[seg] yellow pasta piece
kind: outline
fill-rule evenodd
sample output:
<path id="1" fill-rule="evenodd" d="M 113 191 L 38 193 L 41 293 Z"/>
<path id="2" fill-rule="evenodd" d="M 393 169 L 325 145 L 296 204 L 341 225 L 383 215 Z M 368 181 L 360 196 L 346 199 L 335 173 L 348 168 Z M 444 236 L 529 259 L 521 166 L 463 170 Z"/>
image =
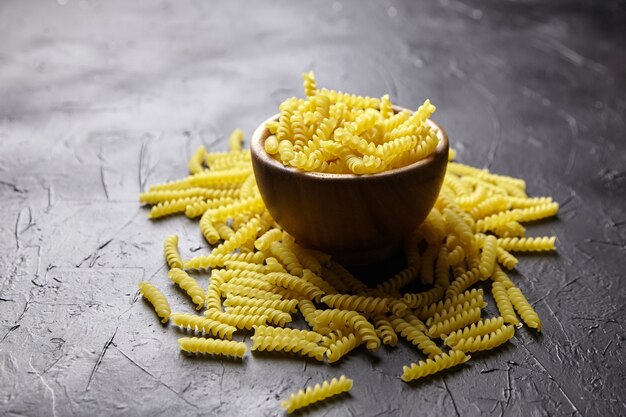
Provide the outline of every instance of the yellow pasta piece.
<path id="1" fill-rule="evenodd" d="M 391 323 L 395 331 L 399 333 L 424 353 L 430 357 L 433 357 L 442 353 L 441 349 L 423 332 L 416 326 L 414 326 L 402 318 L 395 316 L 391 316 Z"/>
<path id="2" fill-rule="evenodd" d="M 518 259 L 508 252 L 500 247 L 498 247 L 496 252 L 497 262 L 502 265 L 506 268 L 510 270 L 514 269 L 518 263 Z"/>
<path id="3" fill-rule="evenodd" d="M 180 349 L 186 352 L 229 356 L 238 358 L 242 358 L 247 351 L 246 343 L 227 340 L 193 337 L 179 338 L 179 343 Z"/>
<path id="4" fill-rule="evenodd" d="M 502 211 L 507 209 L 507 201 L 505 197 L 501 195 L 495 195 L 486 199 L 470 210 L 469 213 L 475 220 L 478 220 L 485 217 Z"/>
<path id="5" fill-rule="evenodd" d="M 417 277 L 419 273 L 420 269 L 419 261 L 415 260 L 420 258 L 414 258 L 413 263 L 406 268 L 402 270 L 389 279 L 380 284 L 376 288 L 383 292 L 387 292 L 396 291 L 414 281 Z"/>
<path id="6" fill-rule="evenodd" d="M 456 315 L 463 312 L 476 307 L 483 309 L 487 306 L 482 297 L 476 297 L 463 302 L 464 303 L 455 304 L 446 309 L 437 312 L 432 316 L 428 318 L 426 324 L 431 327 Z"/>
<path id="7" fill-rule="evenodd" d="M 171 319 L 174 324 L 186 329 L 198 331 L 218 337 L 222 339 L 231 339 L 233 334 L 237 329 L 236 327 L 212 320 L 207 319 L 202 316 L 197 316 L 189 314 L 179 313 L 171 313 Z"/>
<path id="8" fill-rule="evenodd" d="M 443 297 L 444 291 L 441 287 L 435 287 L 427 291 L 419 293 L 405 293 L 402 299 L 405 304 L 410 308 L 414 309 L 419 308 L 437 301 Z"/>
<path id="9" fill-rule="evenodd" d="M 447 247 L 443 246 L 439 249 L 439 253 L 437 257 L 435 269 L 435 286 L 445 289 L 450 285 L 449 278 L 449 269 L 448 252 Z"/>
<path id="10" fill-rule="evenodd" d="M 164 242 L 164 255 L 168 264 L 170 268 L 176 268 L 183 269 L 183 264 L 182 259 L 178 251 L 178 235 L 171 235 L 166 238 Z"/>
<path id="11" fill-rule="evenodd" d="M 266 266 L 259 263 L 234 260 L 229 260 L 224 262 L 224 268 L 228 270 L 243 270 L 257 272 L 261 274 L 267 272 Z"/>
<path id="12" fill-rule="evenodd" d="M 485 319 L 458 330 L 450 334 L 444 339 L 444 343 L 448 346 L 453 347 L 460 339 L 467 339 L 471 337 L 476 338 L 493 332 L 505 326 L 504 319 L 502 316 Z"/>
<path id="13" fill-rule="evenodd" d="M 195 218 L 204 214 L 209 210 L 221 208 L 233 203 L 235 200 L 231 197 L 222 197 L 203 201 L 201 200 L 192 203 L 186 206 L 184 211 L 186 216 L 190 218 Z"/>
<path id="14" fill-rule="evenodd" d="M 199 224 L 201 232 L 209 244 L 214 245 L 218 243 L 220 239 L 219 233 L 214 226 L 210 216 L 209 212 L 205 212 L 202 216 Z"/>
<path id="15" fill-rule="evenodd" d="M 426 361 L 421 361 L 417 364 L 413 363 L 411 365 L 403 367 L 403 372 L 401 379 L 405 382 L 409 382 L 419 378 L 425 377 L 466 362 L 470 359 L 470 356 L 461 351 L 453 350 L 447 353 L 443 353 L 431 359 L 427 359 Z"/>
<path id="16" fill-rule="evenodd" d="M 389 312 L 389 307 L 387 299 L 376 297 L 368 297 L 356 295 L 342 294 L 336 294 L 332 295 L 326 295 L 320 300 L 332 308 L 358 311 L 367 314 L 379 314 Z"/>
<path id="17" fill-rule="evenodd" d="M 283 232 L 279 229 L 270 229 L 256 239 L 254 245 L 258 250 L 262 251 L 266 250 L 270 248 L 271 243 L 282 240 L 283 236 Z"/>
<path id="18" fill-rule="evenodd" d="M 301 355 L 313 358 L 319 361 L 323 361 L 326 348 L 308 340 L 290 335 L 283 335 L 279 336 L 269 335 L 258 335 L 256 333 L 252 337 L 253 342 L 252 351 L 280 351 L 297 353 Z"/>
<path id="19" fill-rule="evenodd" d="M 139 288 L 141 293 L 147 301 L 148 301 L 152 304 L 158 316 L 162 319 L 161 322 L 164 323 L 168 323 L 171 312 L 169 304 L 165 297 L 155 286 L 150 283 L 146 281 L 139 282 Z"/>
<path id="20" fill-rule="evenodd" d="M 446 335 L 470 324 L 478 321 L 481 317 L 481 307 L 474 307 L 467 310 L 464 310 L 442 321 L 436 323 L 428 329 L 428 336 L 433 337 L 441 337 L 442 335 Z"/>
<path id="21" fill-rule="evenodd" d="M 460 216 L 454 211 L 448 208 L 444 208 L 444 218 L 446 222 L 446 225 L 450 232 L 458 236 L 461 245 L 466 252 L 470 252 L 474 241 L 473 233 L 471 229 L 461 216 Z"/>
<path id="22" fill-rule="evenodd" d="M 213 189 L 201 188 L 190 188 L 179 190 L 151 191 L 140 194 L 139 198 L 141 203 L 154 204 L 161 203 L 167 201 L 176 200 L 186 198 L 197 197 L 202 199 L 211 200 L 225 198 L 236 198 L 238 195 L 238 190 L 220 189 Z"/>
<path id="23" fill-rule="evenodd" d="M 417 313 L 417 317 L 422 320 L 425 320 L 433 316 L 438 313 L 441 314 L 443 311 L 448 310 L 452 307 L 476 299 L 480 300 L 476 304 L 481 304 L 484 302 L 483 297 L 483 289 L 472 289 L 452 297 L 431 304 L 423 307 Z"/>
<path id="24" fill-rule="evenodd" d="M 537 314 L 528 301 L 519 288 L 515 287 L 507 289 L 507 294 L 513 306 L 527 326 L 536 329 L 539 333 L 541 331 L 542 324 Z"/>
<path id="25" fill-rule="evenodd" d="M 273 255 L 280 261 L 290 274 L 292 274 L 301 277 L 303 272 L 303 267 L 298 260 L 297 256 L 292 252 L 286 244 L 281 243 L 276 241 L 270 243 L 270 250 Z"/>
<path id="26" fill-rule="evenodd" d="M 495 227 L 493 231 L 497 236 L 502 238 L 513 237 L 525 237 L 525 229 L 519 222 L 515 221 L 510 222 L 498 227 Z"/>
<path id="27" fill-rule="evenodd" d="M 446 290 L 446 298 L 454 297 L 473 285 L 479 281 L 482 277 L 478 268 L 475 267 L 470 270 L 465 272 L 460 276 L 455 279 Z"/>
<path id="28" fill-rule="evenodd" d="M 228 139 L 229 146 L 229 150 L 232 152 L 241 152 L 244 138 L 244 132 L 239 129 L 235 129 L 231 134 Z"/>
<path id="29" fill-rule="evenodd" d="M 233 326 L 239 329 L 251 330 L 253 326 L 264 325 L 268 320 L 268 315 L 256 315 L 234 314 L 226 313 L 216 310 L 207 310 L 204 315 L 209 319 L 213 320 Z"/>
<path id="30" fill-rule="evenodd" d="M 181 269 L 177 268 L 172 268 L 168 273 L 168 277 L 181 288 L 186 291 L 189 296 L 191 297 L 193 302 L 197 305 L 196 309 L 199 310 L 204 306 L 205 300 L 205 293 L 196 280 L 189 276 L 186 272 Z"/>
<path id="31" fill-rule="evenodd" d="M 368 350 L 377 351 L 381 342 L 377 335 L 373 326 L 364 316 L 353 311 L 334 309 L 320 311 L 315 318 L 316 325 L 326 325 L 334 323 L 334 325 L 343 327 L 347 326 L 355 330 L 366 345 Z"/>
<path id="32" fill-rule="evenodd" d="M 513 337 L 515 331 L 513 326 L 509 325 L 504 325 L 495 331 L 482 336 L 471 336 L 467 338 L 460 338 L 452 348 L 452 349 L 467 352 L 472 352 L 489 350 L 499 346 L 505 343 Z"/>
<path id="33" fill-rule="evenodd" d="M 342 375 L 339 379 L 333 378 L 330 382 L 325 381 L 321 384 L 323 385 L 317 384 L 312 388 L 308 386 L 305 391 L 301 390 L 294 394 L 290 395 L 289 399 L 282 401 L 281 406 L 286 409 L 288 413 L 291 413 L 298 409 L 305 407 L 313 403 L 321 401 L 329 397 L 349 391 L 353 385 L 353 381 Z"/>
<path id="34" fill-rule="evenodd" d="M 286 273 L 272 272 L 267 274 L 265 279 L 270 283 L 280 287 L 295 291 L 305 296 L 310 299 L 314 299 L 319 300 L 324 293 L 323 291 L 313 284 L 293 275 Z"/>
<path id="35" fill-rule="evenodd" d="M 256 252 L 252 253 L 248 253 L 244 254 L 238 253 L 225 254 L 213 253 L 196 257 L 189 260 L 183 261 L 184 269 L 191 270 L 200 270 L 219 267 L 223 267 L 227 261 L 240 261 L 249 263 L 251 262 L 259 264 L 264 263 L 264 256 L 262 252 Z"/>
<path id="36" fill-rule="evenodd" d="M 506 289 L 511 288 L 515 286 L 506 273 L 497 265 L 495 266 L 494 272 L 491 278 L 493 280 L 492 281 L 501 283 L 504 287 Z"/>
<path id="37" fill-rule="evenodd" d="M 352 333 L 348 333 L 348 334 L 344 336 L 340 336 L 329 344 L 327 351 L 328 362 L 332 363 L 336 362 L 343 357 L 356 348 L 360 344 L 360 340 L 358 336 Z M 340 332 L 333 334 L 342 334 Z"/>
<path id="38" fill-rule="evenodd" d="M 391 346 L 396 346 L 398 338 L 391 323 L 384 314 L 380 314 L 373 317 L 372 319 L 374 323 L 375 328 L 377 335 L 381 340 L 383 344 Z"/>
<path id="39" fill-rule="evenodd" d="M 514 311 L 513 306 L 505 288 L 504 285 L 498 282 L 494 282 L 492 285 L 492 294 L 497 306 L 498 310 L 506 323 L 514 325 L 519 325 L 519 321 Z"/>
<path id="40" fill-rule="evenodd" d="M 278 300 L 282 299 L 282 296 L 276 293 L 270 292 L 247 286 L 239 285 L 234 285 L 230 283 L 227 283 L 220 286 L 221 293 L 227 296 L 230 295 L 235 295 L 271 300 Z"/>
<path id="41" fill-rule="evenodd" d="M 226 312 L 229 312 L 233 307 L 240 306 L 253 306 L 264 307 L 291 313 L 295 312 L 298 305 L 298 300 L 293 299 L 285 300 L 273 299 L 275 300 L 253 298 L 240 296 L 228 296 L 224 302 Z"/>
<path id="42" fill-rule="evenodd" d="M 257 336 L 288 337 L 294 339 L 301 339 L 306 340 L 310 342 L 318 343 L 322 341 L 323 337 L 321 334 L 312 331 L 297 329 L 279 327 L 267 326 L 264 325 L 260 326 L 254 326 L 254 335 Z"/>
<path id="43" fill-rule="evenodd" d="M 495 267 L 498 244 L 498 240 L 493 236 L 487 236 L 484 241 L 480 259 L 479 270 L 483 280 L 489 278 L 493 273 Z"/>
<path id="44" fill-rule="evenodd" d="M 256 216 L 235 232 L 235 234 L 229 239 L 213 249 L 212 254 L 226 254 L 231 252 L 243 244 L 248 241 L 254 240 L 260 229 L 260 221 Z"/>
<path id="45" fill-rule="evenodd" d="M 421 264 L 420 279 L 423 284 L 429 285 L 433 284 L 434 280 L 434 264 L 435 258 L 439 252 L 439 246 L 432 245 L 427 247 L 421 258 Z"/>
<path id="46" fill-rule="evenodd" d="M 511 238 L 505 238 L 497 239 L 497 243 L 500 248 L 510 251 L 519 251 L 523 252 L 530 251 L 546 251 L 555 250 L 555 243 L 556 237 L 522 238 L 515 237 Z"/>
<path id="47" fill-rule="evenodd" d="M 204 170 L 202 165 L 204 161 L 207 151 L 204 146 L 199 146 L 192 156 L 189 161 L 188 166 L 189 171 L 191 174 L 195 174 Z"/>
<path id="48" fill-rule="evenodd" d="M 189 197 L 175 200 L 167 201 L 159 203 L 155 206 L 153 206 L 149 214 L 149 218 L 154 219 L 186 211 L 186 207 L 202 200 L 198 197 Z"/>
<path id="49" fill-rule="evenodd" d="M 360 281 L 356 278 L 346 269 L 340 264 L 334 261 L 332 261 L 329 268 L 347 288 L 349 292 L 356 293 L 367 291 L 368 287 L 364 283 Z M 333 285 L 338 289 L 341 288 L 335 285 Z"/>
<path id="50" fill-rule="evenodd" d="M 317 88 L 315 78 L 313 71 L 308 71 L 310 72 L 304 73 L 302 75 L 304 87 L 305 95 L 308 97 L 314 96 L 317 92 Z"/>
<path id="51" fill-rule="evenodd" d="M 292 318 L 290 314 L 283 311 L 268 307 L 260 306 L 238 306 L 227 312 L 229 313 L 227 314 L 260 316 L 263 315 L 267 316 L 268 321 L 279 326 L 284 327 L 288 323 L 292 322 Z"/>

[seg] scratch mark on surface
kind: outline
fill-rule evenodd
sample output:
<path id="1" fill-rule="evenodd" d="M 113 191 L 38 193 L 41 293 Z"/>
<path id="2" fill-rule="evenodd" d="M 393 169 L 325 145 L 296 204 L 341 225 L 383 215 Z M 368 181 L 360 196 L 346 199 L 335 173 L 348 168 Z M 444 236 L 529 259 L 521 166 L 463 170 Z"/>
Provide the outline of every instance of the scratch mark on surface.
<path id="1" fill-rule="evenodd" d="M 566 176 L 570 175 L 572 169 L 576 158 L 577 148 L 576 146 L 572 146 L 570 150 L 568 159 L 567 164 L 565 170 L 565 174 Z"/>
<path id="2" fill-rule="evenodd" d="M 37 371 L 33 366 L 31 361 L 32 359 L 33 358 L 29 359 L 29 365 L 35 374 L 39 377 L 41 381 L 51 394 L 52 406 L 53 417 L 56 417 L 57 413 L 56 412 L 56 396 L 54 391 L 51 386 L 47 383 L 43 377 L 43 374 L 38 372 Z"/>
<path id="3" fill-rule="evenodd" d="M 609 342 L 603 350 L 602 355 L 603 356 L 605 356 L 607 351 L 611 344 L 612 344 L 613 340 L 610 340 Z"/>
<path id="4" fill-rule="evenodd" d="M 457 417 L 460 417 L 460 414 L 458 409 L 454 398 L 444 378 L 442 378 L 443 385 L 449 396 L 451 400 L 455 413 Z"/>
<path id="5" fill-rule="evenodd" d="M 117 350 L 119 352 L 133 364 L 157 382 L 176 395 L 180 399 L 186 403 L 196 408 L 198 406 L 186 399 L 178 392 L 162 381 L 128 355 L 117 346 L 114 343 L 113 345 Z"/>
<path id="6" fill-rule="evenodd" d="M 583 415 L 571 399 L 569 395 L 565 392 L 561 386 L 554 377 L 545 367 L 539 360 L 536 355 L 533 354 L 522 342 L 518 344 L 523 347 L 529 355 L 531 355 L 535 360 L 544 373 L 553 381 L 559 390 L 563 395 L 574 410 L 574 414 L 578 415 L 583 416 Z"/>
<path id="7" fill-rule="evenodd" d="M 26 231 L 35 224 L 32 218 L 32 212 L 30 206 L 25 206 L 27 207 L 22 208 L 18 214 L 14 230 L 14 234 L 16 242 L 17 249 L 20 249 L 20 235 Z M 27 210 L 28 216 L 28 224 L 24 228 L 20 229 L 20 225 L 22 218 L 23 214 L 25 210 Z"/>
<path id="8" fill-rule="evenodd" d="M 100 178 L 103 189 L 107 200 L 110 200 L 108 189 L 105 178 L 104 169 L 104 165 L 101 165 L 100 170 Z"/>
<path id="9" fill-rule="evenodd" d="M 8 332 L 6 333 L 0 341 L 1 344 L 14 330 L 15 330 L 20 327 L 20 324 L 17 324 L 9 328 Z"/>
<path id="10" fill-rule="evenodd" d="M 112 335 L 111 336 L 104 345 L 102 350 L 93 368 L 91 373 L 87 384 L 85 390 L 86 391 L 88 390 L 91 382 L 92 382 L 93 378 L 99 367 L 107 350 L 110 346 L 117 332 L 118 328 L 116 326 L 116 328 Z"/>
<path id="11" fill-rule="evenodd" d="M 9 187 L 13 189 L 13 191 L 20 193 L 23 193 L 25 190 L 21 188 L 16 184 L 1 180 L 0 181 L 0 185 L 4 185 Z"/>

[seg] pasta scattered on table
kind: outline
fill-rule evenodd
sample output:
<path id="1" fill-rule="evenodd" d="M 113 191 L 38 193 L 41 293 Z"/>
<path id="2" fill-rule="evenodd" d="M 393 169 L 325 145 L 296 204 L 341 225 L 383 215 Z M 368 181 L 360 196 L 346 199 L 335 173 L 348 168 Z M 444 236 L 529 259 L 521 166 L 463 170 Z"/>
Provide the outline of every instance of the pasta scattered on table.
<path id="1" fill-rule="evenodd" d="M 542 330 L 541 319 L 521 290 L 525 282 L 514 282 L 507 272 L 518 267 L 516 252 L 539 252 L 555 250 L 555 236 L 528 237 L 525 223 L 556 215 L 559 205 L 549 197 L 527 197 L 525 181 L 454 162 L 456 152 L 451 150 L 449 166 L 435 206 L 418 230 L 406 232 L 405 266 L 372 289 L 328 255 L 301 246 L 272 219 L 264 205 L 254 179 L 249 151 L 243 148 L 243 132 L 236 130 L 228 137 L 229 152 L 210 152 L 200 146 L 188 163 L 190 175 L 182 179 L 155 185 L 139 196 L 140 202 L 152 206 L 149 217 L 154 219 L 178 213 L 199 219 L 198 241 L 205 239 L 213 249 L 188 259 L 181 259 L 176 234 L 165 239 L 163 252 L 170 269 L 168 276 L 188 293 L 197 309 L 205 309 L 204 314 L 172 313 L 167 299 L 152 283 L 140 282 L 140 293 L 151 303 L 163 323 L 169 322 L 191 335 L 178 340 L 182 351 L 243 358 L 248 349 L 246 343 L 231 340 L 239 334 L 252 333 L 252 350 L 293 352 L 333 364 L 363 347 L 374 352 L 383 344 L 397 347 L 399 335 L 415 347 L 416 362 L 403 368 L 400 378 L 406 382 L 433 374 L 470 360 L 466 353 L 496 348 L 511 339 L 522 326 L 538 332 Z M 265 142 L 265 151 L 285 164 L 303 170 L 367 175 L 410 163 L 428 156 L 438 144 L 437 133 L 425 122 L 436 109 L 428 100 L 413 114 L 403 111 L 394 114 L 388 96 L 377 98 L 357 96 L 318 87 L 312 72 L 304 75 L 305 99 L 289 98 L 280 105 L 280 116 L 266 126 L 272 135 Z M 293 395 L 282 403 L 288 412 L 351 388 L 353 381 L 343 376 Z M 189 276 L 189 270 L 210 278 L 206 285 Z M 298 330 L 292 321 L 300 316 L 309 328 Z M 484 311 L 490 299 L 496 315 Z"/>

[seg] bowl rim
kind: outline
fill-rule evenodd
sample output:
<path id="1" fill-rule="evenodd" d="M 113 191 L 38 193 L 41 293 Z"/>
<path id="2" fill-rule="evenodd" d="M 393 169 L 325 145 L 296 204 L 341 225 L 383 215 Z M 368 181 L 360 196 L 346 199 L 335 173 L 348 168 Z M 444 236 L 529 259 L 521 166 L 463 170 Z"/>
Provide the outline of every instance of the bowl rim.
<path id="1" fill-rule="evenodd" d="M 270 136 L 269 131 L 266 126 L 267 123 L 278 120 L 280 114 L 276 114 L 263 121 L 255 130 L 250 141 L 250 147 L 251 153 L 264 163 L 270 165 L 275 168 L 297 175 L 319 179 L 350 180 L 372 178 L 380 178 L 400 174 L 420 168 L 429 164 L 437 158 L 448 152 L 449 145 L 447 134 L 443 128 L 431 119 L 428 119 L 424 122 L 436 130 L 439 142 L 433 153 L 420 160 L 408 165 L 372 174 L 361 174 L 329 173 L 310 171 L 305 171 L 292 167 L 285 166 L 283 163 L 275 159 L 265 151 L 264 144 L 265 139 Z M 393 110 L 397 112 L 407 111 L 414 114 L 414 111 L 400 106 L 392 105 Z"/>

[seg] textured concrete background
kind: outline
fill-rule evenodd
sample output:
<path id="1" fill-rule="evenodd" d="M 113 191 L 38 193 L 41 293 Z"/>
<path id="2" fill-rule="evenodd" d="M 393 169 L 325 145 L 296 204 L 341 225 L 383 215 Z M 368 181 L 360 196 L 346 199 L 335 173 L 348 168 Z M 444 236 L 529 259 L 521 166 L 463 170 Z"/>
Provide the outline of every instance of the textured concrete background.
<path id="1" fill-rule="evenodd" d="M 625 324 L 626 184 L 626 7 L 618 1 L 407 1 L 263 2 L 29 1 L 0 2 L 0 358 L 0 415 L 280 415 L 279 400 L 295 389 L 343 373 L 356 379 L 352 395 L 311 409 L 306 415 L 324 416 L 431 415 L 593 416 L 626 414 Z M 136 295 L 136 282 L 147 278 L 166 290 L 174 310 L 192 311 L 191 301 L 167 282 L 161 241 L 170 233 L 179 233 L 184 258 L 207 248 L 195 222 L 179 217 L 151 223 L 136 197 L 150 183 L 185 176 L 188 156 L 202 143 L 214 150 L 225 149 L 225 136 L 237 126 L 249 133 L 287 97 L 301 93 L 300 73 L 314 68 L 320 85 L 378 97 L 388 91 L 396 103 L 412 108 L 428 97 L 439 107 L 435 119 L 445 127 L 461 161 L 526 179 L 531 195 L 552 195 L 563 205 L 558 219 L 532 226 L 531 235 L 554 234 L 558 237 L 558 255 L 523 256 L 515 279 L 544 320 L 544 333 L 537 337 L 523 328 L 509 344 L 495 352 L 476 354 L 468 365 L 412 386 L 400 382 L 401 366 L 419 358 L 407 344 L 373 354 L 360 350 L 335 366 L 307 362 L 298 358 L 256 354 L 241 362 L 181 356 L 177 344 L 178 331 L 161 327 L 151 307 Z"/>

